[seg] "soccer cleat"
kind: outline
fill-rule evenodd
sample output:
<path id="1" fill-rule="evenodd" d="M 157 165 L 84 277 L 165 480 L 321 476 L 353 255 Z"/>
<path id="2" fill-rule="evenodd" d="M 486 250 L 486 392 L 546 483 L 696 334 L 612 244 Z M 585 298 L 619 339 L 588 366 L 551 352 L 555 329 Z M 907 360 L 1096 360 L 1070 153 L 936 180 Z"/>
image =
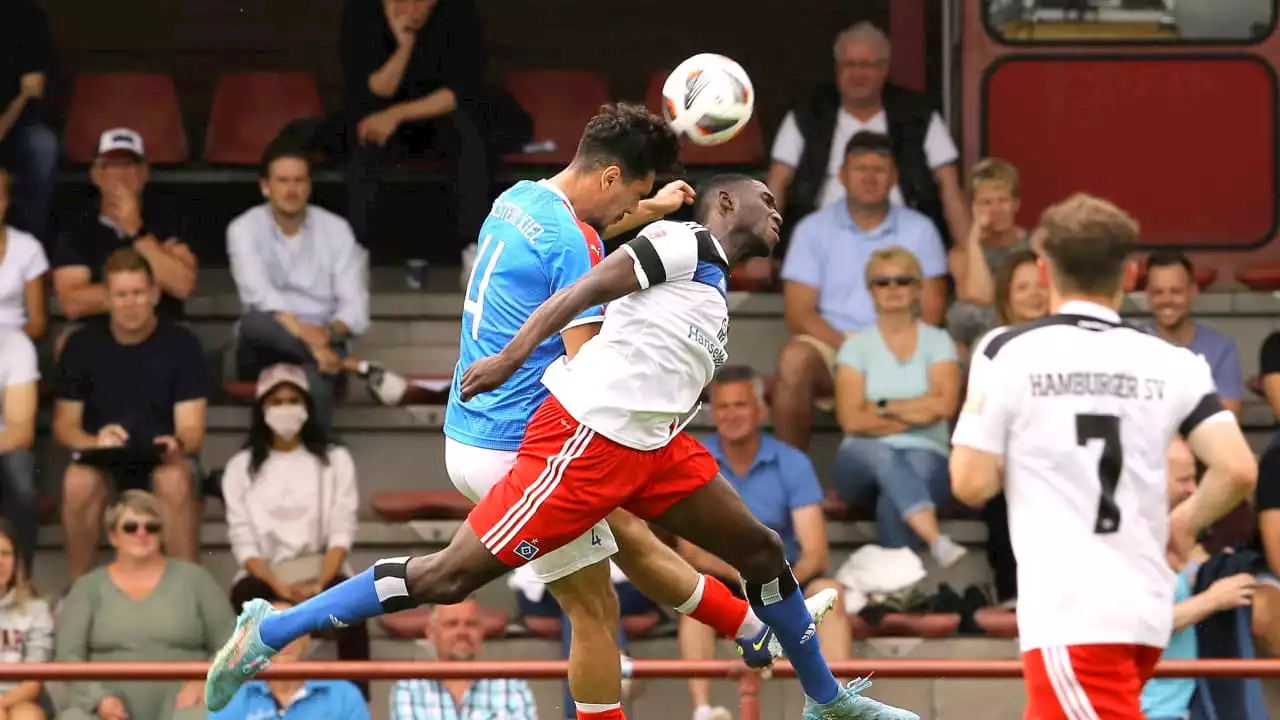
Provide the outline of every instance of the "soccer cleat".
<path id="1" fill-rule="evenodd" d="M 807 697 L 803 713 L 804 720 L 920 720 L 920 716 L 913 712 L 887 705 L 858 693 L 872 686 L 869 678 L 860 678 L 849 682 L 830 703 L 821 704 Z"/>
<path id="2" fill-rule="evenodd" d="M 775 659 L 784 656 L 783 649 L 772 628 L 766 626 L 759 635 L 749 640 L 739 639 L 735 640 L 740 656 L 749 667 L 759 670 L 771 667 Z M 820 624 L 826 613 L 833 607 L 838 595 L 836 589 L 826 589 L 815 594 L 804 601 L 813 618 L 814 624 Z"/>
<path id="3" fill-rule="evenodd" d="M 232 635 L 215 656 L 212 662 L 206 679 L 205 700 L 208 711 L 215 712 L 220 710 L 230 702 L 241 686 L 267 667 L 276 652 L 261 641 L 259 627 L 263 619 L 276 612 L 269 602 L 259 599 L 245 603 Z"/>

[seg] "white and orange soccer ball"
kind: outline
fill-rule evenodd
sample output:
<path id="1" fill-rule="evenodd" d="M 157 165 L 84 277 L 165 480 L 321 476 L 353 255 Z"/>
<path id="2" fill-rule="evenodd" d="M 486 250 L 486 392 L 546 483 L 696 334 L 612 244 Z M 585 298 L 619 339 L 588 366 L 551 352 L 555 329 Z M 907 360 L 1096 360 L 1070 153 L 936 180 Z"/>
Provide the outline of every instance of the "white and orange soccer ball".
<path id="1" fill-rule="evenodd" d="M 678 65 L 666 79 L 663 86 L 663 109 L 666 120 L 677 133 L 700 145 L 716 145 L 724 143 L 738 134 L 751 118 L 754 105 L 754 89 L 750 78 L 739 64 L 730 58 L 715 53 L 702 53 L 689 58 Z"/>

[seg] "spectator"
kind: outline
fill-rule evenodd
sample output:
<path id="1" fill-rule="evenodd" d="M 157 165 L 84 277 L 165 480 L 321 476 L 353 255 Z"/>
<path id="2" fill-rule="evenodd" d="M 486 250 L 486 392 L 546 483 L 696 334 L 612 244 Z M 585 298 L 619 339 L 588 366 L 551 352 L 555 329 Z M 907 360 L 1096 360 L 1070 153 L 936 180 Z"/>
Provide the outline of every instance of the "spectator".
<path id="1" fill-rule="evenodd" d="M 241 378 L 256 378 L 264 368 L 279 363 L 300 364 L 307 372 L 317 419 L 327 428 L 331 422 L 336 379 L 344 369 L 359 370 L 359 360 L 347 358 L 349 341 L 367 330 L 370 324 L 366 257 L 345 219 L 308 203 L 311 191 L 309 159 L 299 150 L 278 142 L 267 149 L 261 170 L 260 188 L 267 201 L 236 217 L 227 228 L 228 255 L 244 313 L 238 327 L 237 365 Z"/>
<path id="2" fill-rule="evenodd" d="M 175 557 L 194 562 L 198 546 L 198 507 L 195 495 L 195 464 L 204 440 L 208 379 L 198 338 L 186 327 L 155 317 L 159 291 L 147 260 L 135 249 L 121 248 L 110 255 L 104 271 L 110 324 L 103 326 L 94 323 L 71 336 L 58 363 L 57 397 L 52 431 L 59 443 L 76 453 L 64 476 L 62 515 L 70 578 L 72 582 L 91 568 L 98 543 L 101 515 L 111 482 L 117 487 L 133 487 L 144 480 L 139 475 L 151 474 L 151 485 L 168 510 L 165 545 Z M 111 452 L 84 452 L 104 448 L 117 448 Z M 89 456 L 98 456 L 96 464 L 90 464 Z"/>
<path id="3" fill-rule="evenodd" d="M 829 547 L 822 505 L 822 490 L 810 458 L 762 431 L 767 409 L 762 378 L 747 366 L 726 366 L 720 369 L 711 388 L 712 410 L 717 432 L 704 444 L 718 462 L 722 474 L 732 483 L 753 515 L 780 536 L 794 574 L 807 596 L 831 588 L 842 594 L 842 587 L 828 576 Z M 824 656 L 829 663 L 849 659 L 852 653 L 852 630 L 842 599 L 840 595 L 817 629 Z M 683 615 L 679 618 L 678 635 L 682 660 L 707 659 L 714 657 L 715 637 L 714 630 Z M 700 571 L 720 577 L 731 590 L 742 588 L 738 573 L 724 561 L 682 540 L 679 547 L 691 564 Z M 733 716 L 726 708 L 710 706 L 710 680 L 695 679 L 688 681 L 696 720 L 727 720 Z"/>
<path id="4" fill-rule="evenodd" d="M 42 121 L 40 103 L 45 97 L 47 82 L 56 61 L 46 13 L 30 0 L 14 0 L 0 4 L 0 45 L 6 49 L 0 62 L 0 165 L 16 171 L 16 187 L 17 211 L 14 225 L 46 242 L 50 211 L 59 157 L 58 140 L 53 131 Z"/>
<path id="5" fill-rule="evenodd" d="M 370 716 L 366 703 L 355 684 L 344 680 L 273 680 L 252 680 L 245 684 L 222 710 L 207 715 L 212 720 L 247 720 L 251 718 L 275 718 L 279 720 L 327 720 L 331 718 L 346 720 L 369 720 Z M 310 649 L 310 637 L 303 635 L 282 649 L 272 659 L 273 666 L 301 661 L 306 658 Z M 285 609 L 291 606 L 289 602 L 277 600 L 272 603 L 278 609 Z"/>
<path id="6" fill-rule="evenodd" d="M 1177 250 L 1157 250 L 1150 254 L 1147 261 L 1145 294 L 1154 318 L 1144 329 L 1176 345 L 1185 347 L 1205 359 L 1211 368 L 1213 379 L 1223 404 L 1240 418 L 1242 410 L 1244 389 L 1243 374 L 1235 341 L 1227 335 L 1195 322 L 1191 314 L 1191 307 L 1198 295 L 1199 289 L 1195 281 L 1194 266 L 1185 254 Z"/>
<path id="7" fill-rule="evenodd" d="M 837 352 L 847 337 L 875 325 L 877 311 L 867 287 L 851 280 L 864 272 L 869 257 L 878 249 L 901 245 L 915 255 L 923 266 L 925 280 L 917 290 L 924 322 L 936 326 L 942 321 L 946 300 L 946 253 L 939 235 L 927 218 L 912 209 L 891 204 L 888 196 L 897 176 L 888 136 L 862 131 L 849 139 L 840 176 L 848 192 L 845 202 L 829 205 L 802 220 L 796 230 L 782 270 L 786 322 L 793 336 L 781 350 L 777 371 L 777 386 L 773 396 L 773 414 L 778 440 L 807 451 L 814 403 L 829 410 Z"/>
<path id="8" fill-rule="evenodd" d="M 156 312 L 161 317 L 171 320 L 183 318 L 183 302 L 195 289 L 198 263 L 190 250 L 170 228 L 144 221 L 142 204 L 143 192 L 149 176 L 142 137 L 136 132 L 125 127 L 105 131 L 100 137 L 98 155 L 90 170 L 90 179 L 101 195 L 95 219 L 86 219 L 73 229 L 61 235 L 53 257 L 53 281 L 55 296 L 63 312 L 73 320 L 93 320 L 105 324 L 109 304 L 102 271 L 107 258 L 118 248 L 130 247 L 145 258 L 151 267 L 161 294 Z"/>
<path id="9" fill-rule="evenodd" d="M 946 320 L 947 328 L 965 356 L 976 340 L 993 327 L 996 320 L 994 308 L 997 296 L 994 279 L 1005 259 L 1014 252 L 1028 248 L 1028 232 L 1015 224 L 1021 198 L 1018 171 L 1012 164 L 993 158 L 987 158 L 979 162 L 970 172 L 968 187 L 973 219 L 968 235 L 964 242 L 953 247 L 949 254 L 949 267 L 955 282 L 956 301 L 948 310 Z"/>
<path id="10" fill-rule="evenodd" d="M 507 720 L 537 720 L 536 705 L 529 684 L 522 679 L 494 678 L 474 680 L 445 680 L 409 679 L 396 682 L 391 693 L 390 720 L 452 720 L 456 718 L 492 717 Z M 485 640 L 477 600 L 468 598 L 455 605 L 438 605 L 433 608 L 425 636 L 434 644 L 438 660 L 461 662 L 472 662 L 480 652 Z"/>
<path id="11" fill-rule="evenodd" d="M 478 122 L 476 101 L 482 88 L 486 62 L 481 24 L 472 0 L 348 0 L 343 17 L 341 48 L 350 153 L 348 213 L 358 238 L 366 243 L 373 228 L 372 216 L 381 168 L 394 156 L 419 155 L 430 149 L 443 154 L 455 172 L 458 232 L 464 242 L 473 242 L 490 206 L 489 153 Z M 420 279 L 411 272 L 411 286 Z"/>
<path id="12" fill-rule="evenodd" d="M 24 559 L 29 553 L 29 549 L 21 546 L 10 523 L 0 520 L 0 641 L 0 663 L 44 663 L 52 660 L 54 622 L 48 602 L 41 597 L 31 582 L 29 567 Z M 0 682 L 0 715 L 10 720 L 41 720 L 54 714 L 53 705 L 39 680 Z"/>
<path id="13" fill-rule="evenodd" d="M 9 203 L 12 178 L 6 170 L 0 167 L 0 327 L 13 327 L 21 330 L 34 341 L 42 339 L 47 327 L 44 287 L 44 278 L 49 266 L 43 247 L 34 236 L 3 223 Z"/>
<path id="14" fill-rule="evenodd" d="M 231 590 L 232 608 L 238 612 L 245 602 L 257 598 L 300 602 L 352 575 L 348 559 L 358 526 L 358 496 L 355 470 L 350 452 L 330 442 L 315 416 L 306 374 L 296 365 L 275 365 L 261 372 L 246 447 L 231 458 L 222 475 L 222 492 L 232 553 L 240 567 Z M 363 622 L 337 630 L 338 658 L 345 660 L 369 660 L 369 633 Z M 367 696 L 367 681 L 361 685 Z"/>
<path id="15" fill-rule="evenodd" d="M 876 496 L 877 542 L 886 549 L 915 545 L 913 536 L 923 540 L 939 567 L 951 567 L 965 555 L 965 549 L 940 531 L 936 507 L 953 503 L 947 464 L 949 451 L 948 422 L 958 409 L 959 371 L 954 343 L 944 331 L 918 321 L 912 309 L 919 299 L 922 274 L 918 261 L 908 250 L 898 247 L 875 251 L 866 266 L 865 281 L 872 294 L 878 315 L 876 325 L 846 342 L 839 352 L 836 385 L 836 416 L 845 436 L 836 457 L 836 488 L 846 501 L 863 503 Z"/>
<path id="16" fill-rule="evenodd" d="M 0 514 L 11 523 L 16 533 L 15 543 L 24 550 L 23 561 L 28 569 L 33 567 L 34 551 L 38 539 L 39 509 L 34 448 L 39 399 L 38 388 L 39 375 L 36 349 L 28 337 L 16 329 L 0 327 L 0 400 L 4 403 L 0 419 L 0 490 L 3 500 L 0 504 Z"/>
<path id="17" fill-rule="evenodd" d="M 59 662 L 175 662 L 208 660 L 233 632 L 235 618 L 214 578 L 201 566 L 164 556 L 160 540 L 166 512 L 156 497 L 141 490 L 126 490 L 102 518 L 115 556 L 111 563 L 76 580 L 59 608 L 55 658 Z M 158 720 L 170 718 L 175 710 L 203 710 L 204 683 L 200 680 L 186 682 L 164 681 L 77 681 L 68 683 L 68 700 L 59 720 L 80 720 L 95 717 L 104 720 Z"/>
<path id="18" fill-rule="evenodd" d="M 1276 433 L 1260 458 L 1255 504 L 1257 515 L 1257 548 L 1266 558 L 1269 567 L 1280 572 L 1280 433 Z M 1276 420 L 1280 423 L 1280 330 L 1269 335 L 1262 344 L 1259 362 L 1260 376 L 1265 398 Z"/>
<path id="19" fill-rule="evenodd" d="M 969 217 L 957 170 L 959 154 L 945 125 L 924 96 L 886 84 L 889 72 L 890 44 L 886 35 L 871 23 L 861 22 L 838 34 L 834 45 L 836 87 L 827 85 L 786 115 L 774 141 L 771 165 L 765 180 L 787 217 L 800 217 L 843 198 L 849 186 L 841 183 L 843 157 L 838 151 L 857 133 L 868 131 L 894 138 L 891 150 L 901 174 L 892 182 L 892 203 L 918 209 L 933 220 L 939 232 L 958 240 L 968 236 Z"/>

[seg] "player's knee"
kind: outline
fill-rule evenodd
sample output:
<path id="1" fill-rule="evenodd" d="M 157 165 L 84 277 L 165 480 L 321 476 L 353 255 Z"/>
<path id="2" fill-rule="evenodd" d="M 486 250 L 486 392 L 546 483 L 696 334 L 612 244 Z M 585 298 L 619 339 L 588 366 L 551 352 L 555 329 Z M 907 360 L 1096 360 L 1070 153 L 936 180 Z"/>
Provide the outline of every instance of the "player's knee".
<path id="1" fill-rule="evenodd" d="M 613 633 L 619 620 L 620 613 L 619 600 L 614 587 L 607 574 L 607 564 L 605 564 L 605 574 L 593 573 L 590 568 L 557 581 L 551 587 L 553 594 L 565 613 L 576 626 L 586 623 L 607 625 Z"/>
<path id="2" fill-rule="evenodd" d="M 785 549 L 778 534 L 772 530 L 761 525 L 759 531 L 754 534 L 752 538 L 743 538 L 744 553 L 737 567 L 743 578 L 749 582 L 762 584 L 778 578 L 785 571 L 786 563 Z"/>

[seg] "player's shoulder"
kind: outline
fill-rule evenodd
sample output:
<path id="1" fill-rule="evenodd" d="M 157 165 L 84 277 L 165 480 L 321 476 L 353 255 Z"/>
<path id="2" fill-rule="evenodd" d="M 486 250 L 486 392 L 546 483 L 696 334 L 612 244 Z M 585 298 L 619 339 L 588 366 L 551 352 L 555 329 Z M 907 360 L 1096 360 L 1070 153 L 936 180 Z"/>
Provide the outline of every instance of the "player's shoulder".
<path id="1" fill-rule="evenodd" d="M 684 222 L 661 219 L 647 225 L 638 233 L 650 239 L 666 238 L 695 240 L 699 231 L 705 232 L 705 228 L 694 222 Z"/>
<path id="2" fill-rule="evenodd" d="M 1086 315 L 1052 314 L 1036 320 L 995 329 L 981 339 L 975 349 L 975 354 L 980 353 L 993 361 L 1010 347 L 1024 346 L 1040 339 L 1050 338 L 1052 333 L 1066 329 L 1072 329 L 1096 332 L 1116 332 L 1110 336 L 1120 342 L 1144 343 L 1148 336 L 1134 325 Z"/>

